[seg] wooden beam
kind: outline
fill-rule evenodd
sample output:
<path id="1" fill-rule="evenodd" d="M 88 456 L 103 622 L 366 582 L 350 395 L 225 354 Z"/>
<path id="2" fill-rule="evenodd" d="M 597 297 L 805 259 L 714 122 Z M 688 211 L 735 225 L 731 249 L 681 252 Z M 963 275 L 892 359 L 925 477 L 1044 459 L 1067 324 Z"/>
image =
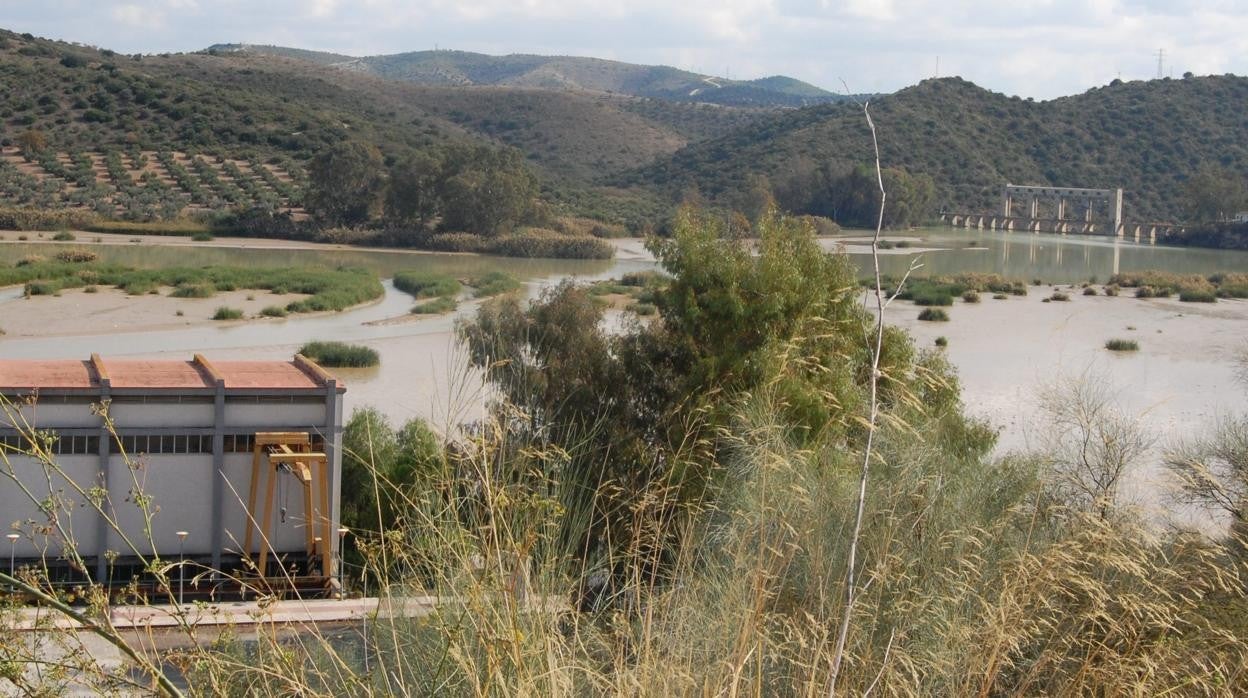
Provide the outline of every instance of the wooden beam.
<path id="1" fill-rule="evenodd" d="M 298 462 L 302 461 L 311 462 L 318 462 L 327 460 L 326 454 L 319 452 L 292 452 L 290 453 L 273 453 L 267 454 L 270 463 Z"/>
<path id="2" fill-rule="evenodd" d="M 193 360 L 199 367 L 209 378 L 214 383 L 224 383 L 224 378 L 206 358 L 201 354 L 197 353 L 193 355 Z"/>
<path id="3" fill-rule="evenodd" d="M 96 373 L 98 379 L 101 384 L 109 382 L 110 378 L 107 370 L 102 359 L 98 353 L 92 353 L 90 359 L 93 368 Z"/>
<path id="4" fill-rule="evenodd" d="M 304 513 L 306 518 L 305 533 L 305 552 L 310 561 L 313 552 L 316 527 L 316 522 L 313 504 L 313 495 L 311 486 L 303 486 L 303 495 Z"/>
<path id="5" fill-rule="evenodd" d="M 268 554 L 271 547 L 271 539 L 270 530 L 272 523 L 272 511 L 274 500 L 274 492 L 277 476 L 276 469 L 266 468 L 267 485 L 266 490 L 266 497 L 263 520 L 259 523 L 262 536 L 258 566 L 258 573 L 261 577 L 265 576 Z"/>
<path id="6" fill-rule="evenodd" d="M 295 354 L 294 361 L 296 366 L 318 380 L 324 385 L 328 385 L 332 381 L 336 381 L 336 378 L 313 360 L 301 354 Z"/>
<path id="7" fill-rule="evenodd" d="M 320 463 L 320 476 L 319 480 L 321 508 L 319 514 L 323 525 L 321 553 L 322 557 L 322 573 L 326 579 L 334 579 L 332 548 L 333 550 L 329 497 L 329 482 L 328 475 L 329 465 L 323 459 Z"/>
<path id="8" fill-rule="evenodd" d="M 245 539 L 243 554 L 250 559 L 252 553 L 253 531 L 257 523 L 255 519 L 256 513 L 256 500 L 258 495 L 260 466 L 260 446 L 254 446 L 248 508 L 245 514 Z"/>
<path id="9" fill-rule="evenodd" d="M 254 437 L 254 443 L 257 445 L 267 446 L 289 444 L 309 444 L 311 440 L 308 432 L 257 432 Z"/>

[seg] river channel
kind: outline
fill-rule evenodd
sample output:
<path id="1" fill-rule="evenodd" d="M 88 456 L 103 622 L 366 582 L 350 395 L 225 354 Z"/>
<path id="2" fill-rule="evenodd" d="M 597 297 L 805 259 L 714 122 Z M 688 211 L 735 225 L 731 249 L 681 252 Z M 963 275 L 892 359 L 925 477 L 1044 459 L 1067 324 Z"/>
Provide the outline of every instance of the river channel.
<path id="1" fill-rule="evenodd" d="M 1248 272 L 1248 252 L 1163 247 L 1133 241 L 1043 234 L 934 228 L 887 236 L 908 246 L 882 252 L 883 273 L 898 275 L 913 267 L 920 276 L 976 271 L 1045 282 L 1027 296 L 972 304 L 955 303 L 949 323 L 918 323 L 914 306 L 898 301 L 886 312 L 889 321 L 910 329 L 921 346 L 932 346 L 937 335 L 948 338 L 948 357 L 958 369 L 968 410 L 1000 427 L 1002 452 L 1036 445 L 1040 429 L 1035 398 L 1042 387 L 1064 377 L 1093 376 L 1108 383 L 1120 397 L 1120 404 L 1157 434 L 1162 445 L 1198 431 L 1221 415 L 1248 410 L 1248 390 L 1235 380 L 1234 356 L 1248 342 L 1248 301 L 1223 301 L 1211 305 L 1072 294 L 1070 303 L 1042 303 L 1052 285 L 1107 280 L 1112 273 L 1153 269 L 1179 273 Z M 189 356 L 198 351 L 218 360 L 289 357 L 306 340 L 329 339 L 366 344 L 382 354 L 380 368 L 337 371 L 348 381 L 347 410 L 374 405 L 396 423 L 419 416 L 444 429 L 479 414 L 485 390 L 454 340 L 455 321 L 474 312 L 475 302 L 463 303 L 453 315 L 401 320 L 414 301 L 385 281 L 386 296 L 377 303 L 335 314 L 226 325 L 208 324 L 76 334 L 0 336 L 0 358 L 84 358 L 94 352 L 113 357 Z M 437 271 L 460 277 L 501 269 L 523 280 L 529 297 L 564 278 L 595 279 L 656 267 L 640 240 L 617 241 L 618 257 L 607 261 L 525 260 L 483 256 L 333 248 L 300 249 L 252 240 L 218 240 L 208 245 L 164 244 L 155 237 L 139 241 L 109 239 L 113 244 L 87 244 L 104 260 L 133 265 L 365 266 L 385 277 L 404 269 Z M 55 303 L 72 303 L 74 297 L 21 299 L 20 289 L 0 289 L 0 329 L 7 313 L 30 310 L 21 304 L 40 303 L 55 313 Z M 821 240 L 826 249 L 844 249 L 865 273 L 870 263 L 868 239 L 862 233 Z M 53 251 L 50 243 L 15 242 L 8 233 L 0 251 L 6 259 Z M 1102 348 L 1107 338 L 1138 338 L 1141 351 L 1117 356 Z"/>

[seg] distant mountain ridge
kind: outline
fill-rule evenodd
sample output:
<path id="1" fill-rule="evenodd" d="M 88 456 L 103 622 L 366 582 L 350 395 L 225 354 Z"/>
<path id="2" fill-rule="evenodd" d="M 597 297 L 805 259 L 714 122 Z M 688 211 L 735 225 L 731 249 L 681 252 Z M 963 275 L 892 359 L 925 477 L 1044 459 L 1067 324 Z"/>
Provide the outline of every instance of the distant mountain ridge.
<path id="1" fill-rule="evenodd" d="M 1040 102 L 1001 95 L 958 78 L 931 79 L 870 102 L 884 165 L 931 176 L 936 184 L 936 205 L 951 210 L 990 211 L 999 205 L 1000 188 L 1005 183 L 1102 188 L 1124 187 L 1129 221 L 1182 221 L 1184 182 L 1204 164 L 1216 164 L 1236 173 L 1248 173 L 1248 78 L 1228 75 L 1113 83 L 1076 95 Z M 729 201 L 749 188 L 751 175 L 766 175 L 780 192 L 817 182 L 811 173 L 823 167 L 839 172 L 873 161 L 871 137 L 860 106 L 850 104 L 833 104 L 776 112 L 723 135 L 693 142 L 667 157 L 610 180 L 618 186 L 644 186 L 673 193 L 694 185 L 707 198 Z"/>
<path id="2" fill-rule="evenodd" d="M 774 76 L 751 80 L 735 80 L 705 75 L 666 66 L 648 66 L 598 58 L 520 54 L 498 56 L 455 50 L 420 51 L 378 56 L 357 57 L 276 46 L 241 44 L 218 44 L 207 48 L 208 52 L 252 52 L 310 61 L 344 70 L 365 73 L 383 78 L 434 86 L 504 86 L 614 93 L 684 102 L 696 102 L 742 107 L 799 107 L 843 101 L 847 98 L 793 78 Z"/>

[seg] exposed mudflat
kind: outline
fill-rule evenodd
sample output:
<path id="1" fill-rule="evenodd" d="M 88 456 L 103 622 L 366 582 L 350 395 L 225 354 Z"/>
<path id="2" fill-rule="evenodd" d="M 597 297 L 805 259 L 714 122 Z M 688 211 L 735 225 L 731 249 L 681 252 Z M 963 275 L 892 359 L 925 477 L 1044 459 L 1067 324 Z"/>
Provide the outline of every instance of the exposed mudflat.
<path id="1" fill-rule="evenodd" d="M 948 322 L 917 321 L 919 307 L 899 300 L 886 310 L 887 321 L 910 330 L 920 347 L 933 347 L 936 337 L 948 338 L 947 355 L 958 371 L 967 410 L 1000 428 L 999 452 L 1023 450 L 1041 445 L 1046 427 L 1037 396 L 1048 386 L 1071 380 L 1102 381 L 1115 396 L 1118 408 L 1135 419 L 1156 441 L 1151 465 L 1132 479 L 1135 491 L 1148 493 L 1144 500 L 1154 500 L 1170 486 L 1159 465 L 1161 453 L 1182 439 L 1200 433 L 1221 416 L 1248 411 L 1248 386 L 1236 379 L 1236 357 L 1248 348 L 1248 300 L 1223 300 L 1213 304 L 1183 303 L 1176 300 L 1079 295 L 1080 289 L 1066 290 L 1072 296 L 1069 302 L 1042 302 L 1052 291 L 1051 287 L 1032 287 L 1028 296 L 994 300 L 986 293 L 979 304 L 954 301 Z M 1104 348 L 1107 339 L 1135 339 L 1140 350 L 1115 353 Z"/>
<path id="2" fill-rule="evenodd" d="M 100 286 L 95 294 L 79 289 L 65 289 L 58 296 L 46 295 L 21 297 L 21 288 L 11 288 L 0 294 L 0 327 L 8 337 L 65 336 L 101 333 L 136 332 L 172 329 L 210 324 L 228 325 L 256 321 L 273 321 L 257 317 L 262 309 L 269 306 L 285 307 L 290 302 L 307 297 L 301 294 L 274 294 L 264 290 L 220 292 L 209 298 L 179 298 L 168 295 L 173 288 L 161 286 L 156 293 L 133 296 L 112 287 Z M 243 311 L 245 319 L 234 321 L 213 321 L 212 316 L 222 305 Z"/>

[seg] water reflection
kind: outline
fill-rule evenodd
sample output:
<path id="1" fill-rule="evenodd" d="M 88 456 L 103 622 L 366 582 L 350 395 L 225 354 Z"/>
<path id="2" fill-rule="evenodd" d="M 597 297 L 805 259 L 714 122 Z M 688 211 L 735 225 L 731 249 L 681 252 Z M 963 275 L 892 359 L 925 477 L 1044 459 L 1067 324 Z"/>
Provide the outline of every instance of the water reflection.
<path id="1" fill-rule="evenodd" d="M 1158 270 L 1184 274 L 1208 274 L 1220 271 L 1248 271 L 1248 252 L 1160 246 L 1126 239 L 1004 231 L 990 231 L 932 228 L 907 232 L 906 239 L 920 238 L 922 248 L 941 248 L 935 251 L 912 253 L 904 249 L 889 250 L 881 259 L 882 271 L 893 276 L 903 274 L 916 256 L 921 256 L 923 265 L 919 275 L 936 275 L 966 272 L 998 273 L 1010 278 L 1028 280 L 1039 278 L 1047 282 L 1067 283 L 1097 278 L 1104 281 L 1116 273 L 1149 270 Z M 865 272 L 869 264 L 869 246 L 850 242 L 848 249 Z M 844 240 L 860 241 L 865 239 L 860 233 L 824 240 L 829 248 Z"/>

